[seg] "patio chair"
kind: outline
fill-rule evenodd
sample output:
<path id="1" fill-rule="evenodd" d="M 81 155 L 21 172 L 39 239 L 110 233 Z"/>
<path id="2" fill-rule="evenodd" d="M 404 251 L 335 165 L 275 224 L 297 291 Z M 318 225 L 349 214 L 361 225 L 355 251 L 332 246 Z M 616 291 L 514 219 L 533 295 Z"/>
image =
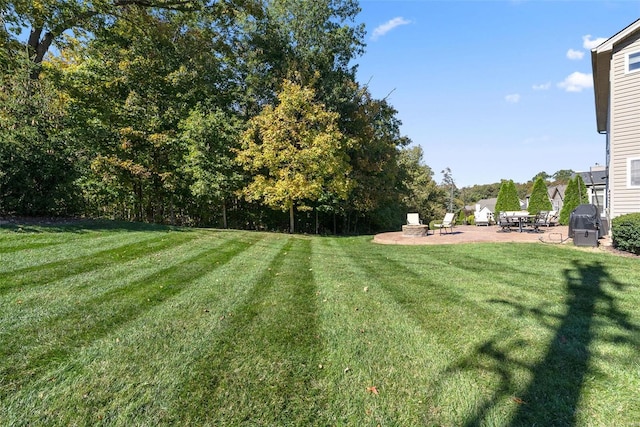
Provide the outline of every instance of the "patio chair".
<path id="1" fill-rule="evenodd" d="M 491 221 L 489 215 L 489 213 L 485 210 L 481 210 L 483 211 L 476 211 L 474 215 L 474 217 L 475 225 L 478 226 L 482 225 L 489 226 Z"/>
<path id="2" fill-rule="evenodd" d="M 549 226 L 548 220 L 549 216 L 549 212 L 542 210 L 544 211 L 539 211 L 531 220 L 531 225 L 532 225 L 535 232 L 540 232 L 539 227 L 542 226 Z"/>
<path id="3" fill-rule="evenodd" d="M 448 227 L 452 232 L 453 230 L 455 214 L 453 213 L 446 213 L 446 214 L 442 222 L 433 224 L 434 228 L 438 228 L 440 230 L 440 234 L 442 234 L 442 230 L 444 229 L 446 235 L 446 231 Z"/>
<path id="4" fill-rule="evenodd" d="M 422 222 L 419 218 L 419 214 L 417 213 L 408 213 L 407 216 L 407 225 L 420 225 L 423 223 Z"/>
<path id="5" fill-rule="evenodd" d="M 534 227 L 536 230 L 541 226 L 549 226 L 549 221 L 548 223 L 550 213 L 551 212 L 542 210 L 537 213 L 535 218 L 534 221 Z"/>
<path id="6" fill-rule="evenodd" d="M 507 212 L 503 211 L 499 212 L 499 217 L 498 224 L 501 228 L 503 232 L 510 232 L 511 230 L 510 228 L 513 224 L 507 215 Z"/>

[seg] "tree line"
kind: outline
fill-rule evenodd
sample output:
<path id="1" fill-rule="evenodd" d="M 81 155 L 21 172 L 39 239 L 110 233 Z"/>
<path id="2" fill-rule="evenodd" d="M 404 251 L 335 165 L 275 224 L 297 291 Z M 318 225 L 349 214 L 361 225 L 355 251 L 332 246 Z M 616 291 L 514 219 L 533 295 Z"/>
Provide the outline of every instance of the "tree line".
<path id="1" fill-rule="evenodd" d="M 449 167 L 441 184 L 437 183 L 420 147 L 412 146 L 409 138 L 401 134 L 397 112 L 387 99 L 375 99 L 366 85 L 356 81 L 357 59 L 365 50 L 365 27 L 355 22 L 360 9 L 357 0 L 131 0 L 58 1 L 0 0 L 0 216 L 78 216 L 185 225 L 330 233 L 352 233 L 399 229 L 406 219 L 405 212 L 419 212 L 425 220 L 441 218 L 450 207 L 462 208 L 474 189 L 457 189 Z"/>
<path id="2" fill-rule="evenodd" d="M 59 216 L 77 215 L 174 224 L 347 233 L 398 227 L 408 209 L 439 212 L 445 196 L 422 157 L 421 148 L 409 147 L 411 141 L 401 134 L 397 111 L 384 99 L 374 99 L 366 85 L 356 82 L 356 58 L 364 52 L 365 27 L 354 22 L 360 9 L 356 0 L 237 0 L 213 1 L 195 0 L 12 1 L 2 0 L 0 39 L 0 215 Z"/>

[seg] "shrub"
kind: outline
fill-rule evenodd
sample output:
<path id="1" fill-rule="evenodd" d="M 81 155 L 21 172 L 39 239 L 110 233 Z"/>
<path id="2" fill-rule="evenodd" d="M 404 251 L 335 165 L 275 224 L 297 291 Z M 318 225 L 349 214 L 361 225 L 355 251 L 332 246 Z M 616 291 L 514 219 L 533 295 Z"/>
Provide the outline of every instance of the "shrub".
<path id="1" fill-rule="evenodd" d="M 455 223 L 460 224 L 467 224 L 467 218 L 465 214 L 464 210 L 460 210 L 455 221 Z"/>
<path id="2" fill-rule="evenodd" d="M 633 213 L 617 217 L 612 220 L 612 240 L 615 248 L 638 255 L 640 255 L 640 213 Z"/>

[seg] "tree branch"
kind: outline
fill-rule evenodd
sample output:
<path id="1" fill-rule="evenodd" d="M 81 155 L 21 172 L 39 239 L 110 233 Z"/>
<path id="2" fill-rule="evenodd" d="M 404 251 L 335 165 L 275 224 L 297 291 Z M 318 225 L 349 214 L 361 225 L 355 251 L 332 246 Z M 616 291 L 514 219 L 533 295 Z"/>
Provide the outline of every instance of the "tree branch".
<path id="1" fill-rule="evenodd" d="M 196 7 L 199 1 L 195 0 L 167 0 L 163 1 L 145 0 L 117 0 L 114 2 L 114 6 L 118 7 L 134 5 L 134 6 L 149 7 L 153 7 L 181 11 L 186 11 L 193 10 L 195 5 Z"/>

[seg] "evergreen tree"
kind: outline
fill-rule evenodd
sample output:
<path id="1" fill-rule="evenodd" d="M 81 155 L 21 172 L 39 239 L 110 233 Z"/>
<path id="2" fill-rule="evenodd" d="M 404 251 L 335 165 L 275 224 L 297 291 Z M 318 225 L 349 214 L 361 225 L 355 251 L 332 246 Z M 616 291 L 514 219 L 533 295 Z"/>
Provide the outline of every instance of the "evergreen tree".
<path id="1" fill-rule="evenodd" d="M 516 211 L 521 209 L 520 202 L 518 198 L 517 191 L 515 184 L 512 180 L 503 181 L 499 191 L 496 203 L 495 210 L 496 213 L 504 211 Z"/>
<path id="2" fill-rule="evenodd" d="M 586 185 L 583 180 L 581 175 L 576 175 L 575 179 L 576 179 L 579 200 L 579 204 L 585 204 L 589 203 L 588 191 L 587 190 Z"/>
<path id="3" fill-rule="evenodd" d="M 529 200 L 528 211 L 531 214 L 535 215 L 542 211 L 548 211 L 552 209 L 551 202 L 549 198 L 547 188 L 544 180 L 542 176 L 539 176 L 535 181 L 531 195 Z"/>
<path id="4" fill-rule="evenodd" d="M 570 180 L 565 191 L 565 195 L 561 212 L 560 211 L 559 222 L 562 225 L 568 225 L 571 212 L 579 205 L 588 203 L 588 198 L 586 186 L 580 175 L 577 175 Z"/>

